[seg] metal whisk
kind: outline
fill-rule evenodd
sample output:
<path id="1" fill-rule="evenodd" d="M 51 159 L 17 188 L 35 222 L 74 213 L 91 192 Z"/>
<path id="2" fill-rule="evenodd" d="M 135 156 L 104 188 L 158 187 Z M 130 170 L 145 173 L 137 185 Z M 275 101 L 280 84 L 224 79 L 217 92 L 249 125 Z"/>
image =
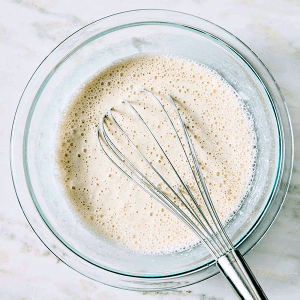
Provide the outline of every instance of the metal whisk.
<path id="1" fill-rule="evenodd" d="M 149 95 L 160 107 L 179 142 L 193 179 L 197 188 L 197 192 L 202 198 L 207 211 L 206 216 L 187 183 L 184 182 L 163 148 L 147 124 L 132 104 L 125 100 L 121 102 L 126 104 L 141 122 L 163 154 L 178 180 L 179 185 L 174 187 L 158 171 L 155 167 L 138 148 L 136 144 L 130 138 L 115 117 L 112 109 L 109 110 L 109 116 L 123 136 L 142 158 L 143 160 L 168 188 L 173 197 L 171 197 L 158 186 L 153 183 L 136 165 L 129 157 L 120 151 L 120 147 L 114 143 L 107 133 L 107 128 L 106 120 L 108 115 L 105 115 L 98 127 L 98 137 L 101 148 L 109 160 L 126 176 L 148 194 L 160 203 L 189 227 L 199 238 L 209 251 L 216 261 L 219 268 L 231 284 L 236 293 L 240 299 L 259 300 L 267 298 L 241 254 L 234 247 L 230 239 L 224 229 L 211 199 L 209 192 L 204 180 L 196 152 L 186 126 L 183 121 L 173 97 L 169 95 L 169 98 L 175 109 L 189 151 L 187 151 L 168 113 L 158 98 L 152 93 L 142 88 L 140 91 Z M 171 198 L 175 198 L 179 200 L 182 208 L 174 202 Z"/>

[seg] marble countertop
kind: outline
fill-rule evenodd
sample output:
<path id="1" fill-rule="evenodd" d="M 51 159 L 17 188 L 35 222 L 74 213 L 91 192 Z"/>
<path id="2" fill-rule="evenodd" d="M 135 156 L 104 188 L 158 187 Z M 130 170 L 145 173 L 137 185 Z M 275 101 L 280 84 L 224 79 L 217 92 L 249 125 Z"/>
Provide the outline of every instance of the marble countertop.
<path id="1" fill-rule="evenodd" d="M 9 139 L 12 121 L 19 99 L 25 86 L 32 74 L 43 59 L 56 45 L 69 35 L 90 22 L 110 14 L 126 10 L 141 8 L 166 8 L 190 13 L 211 21 L 230 31 L 248 45 L 261 59 L 273 75 L 281 88 L 291 114 L 295 141 L 295 160 L 292 180 L 286 200 L 278 217 L 271 228 L 260 243 L 245 257 L 270 299 L 300 299 L 300 115 L 300 80 L 300 0 L 269 0 L 265 1 L 253 0 L 159 0 L 146 1 L 130 0 L 125 1 L 117 0 L 106 1 L 102 0 L 1 0 L 0 19 L 0 91 L 0 176 L 1 188 L 0 211 L 0 300 L 65 300 L 128 299 L 161 300 L 176 299 L 227 300 L 236 298 L 230 287 L 221 275 L 183 289 L 157 293 L 142 293 L 118 290 L 93 281 L 72 270 L 55 257 L 40 241 L 29 226 L 20 208 L 14 191 L 10 174 L 9 159 Z"/>

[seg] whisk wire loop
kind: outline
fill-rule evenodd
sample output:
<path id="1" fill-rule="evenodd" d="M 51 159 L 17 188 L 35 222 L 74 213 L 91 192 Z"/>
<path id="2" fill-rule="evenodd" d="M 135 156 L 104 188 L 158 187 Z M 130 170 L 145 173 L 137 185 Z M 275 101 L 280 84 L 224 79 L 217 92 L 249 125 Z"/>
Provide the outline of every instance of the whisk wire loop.
<path id="1" fill-rule="evenodd" d="M 186 192 L 200 215 L 196 213 L 192 206 L 179 188 L 177 192 L 175 190 L 138 148 L 125 132 L 116 119 L 111 108 L 109 112 L 110 117 L 126 139 L 135 149 L 147 164 L 159 177 L 162 180 L 191 216 L 195 219 L 199 226 L 197 226 L 193 220 L 160 189 L 143 174 L 120 150 L 112 141 L 109 137 L 105 129 L 104 123 L 107 115 L 102 118 L 101 127 L 101 133 L 106 145 L 118 160 L 122 164 L 126 167 L 127 171 L 120 167 L 108 154 L 101 143 L 99 127 L 98 130 L 98 136 L 99 142 L 103 151 L 113 164 L 117 166 L 120 171 L 133 181 L 152 197 L 162 204 L 174 214 L 187 224 L 208 248 L 214 258 L 218 258 L 229 251 L 233 248 L 232 243 L 223 228 L 217 216 L 202 175 L 196 153 L 186 127 L 182 120 L 181 116 L 173 98 L 169 95 L 177 113 L 185 137 L 187 142 L 194 167 L 194 169 L 186 151 L 175 127 L 169 115 L 162 104 L 154 94 L 146 90 L 139 90 L 148 94 L 155 99 L 162 109 L 174 132 L 180 144 L 183 151 L 190 170 L 213 223 L 217 231 L 215 231 L 200 207 L 191 190 L 178 173 L 168 156 L 147 124 L 135 108 L 128 101 L 124 100 L 122 102 L 130 107 L 146 128 L 162 152 Z M 131 175 L 127 172 L 130 170 Z"/>

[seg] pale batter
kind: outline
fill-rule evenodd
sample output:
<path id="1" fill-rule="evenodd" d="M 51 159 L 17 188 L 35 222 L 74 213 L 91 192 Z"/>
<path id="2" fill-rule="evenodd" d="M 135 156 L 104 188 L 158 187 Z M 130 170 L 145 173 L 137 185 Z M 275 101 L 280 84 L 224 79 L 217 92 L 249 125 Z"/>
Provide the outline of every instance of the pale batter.
<path id="1" fill-rule="evenodd" d="M 161 154 L 140 123 L 121 100 L 126 99 L 134 105 L 151 127 L 152 132 L 157 136 L 181 175 L 196 194 L 196 190 L 182 153 L 172 131 L 158 105 L 148 96 L 138 91 L 142 87 L 149 90 L 159 97 L 177 127 L 178 122 L 171 103 L 166 95 L 171 94 L 176 100 L 182 116 L 192 139 L 201 165 L 205 180 L 222 222 L 226 222 L 238 208 L 249 189 L 253 173 L 255 158 L 255 136 L 252 123 L 238 95 L 217 73 L 202 65 L 178 57 L 154 56 L 149 55 L 132 57 L 118 62 L 99 72 L 76 93 L 63 119 L 58 133 L 57 160 L 59 171 L 59 179 L 71 204 L 77 212 L 80 221 L 98 234 L 109 241 L 132 250 L 148 254 L 159 254 L 183 250 L 197 243 L 198 239 L 185 225 L 118 171 L 104 155 L 99 145 L 97 135 L 97 126 L 103 114 L 107 113 L 111 107 L 115 107 L 115 115 L 131 138 L 138 144 L 139 148 L 173 185 L 178 184 Z M 134 160 L 140 160 L 112 125 L 108 124 L 111 136 L 126 154 L 132 155 Z M 139 161 L 139 166 L 157 185 L 161 182 Z"/>

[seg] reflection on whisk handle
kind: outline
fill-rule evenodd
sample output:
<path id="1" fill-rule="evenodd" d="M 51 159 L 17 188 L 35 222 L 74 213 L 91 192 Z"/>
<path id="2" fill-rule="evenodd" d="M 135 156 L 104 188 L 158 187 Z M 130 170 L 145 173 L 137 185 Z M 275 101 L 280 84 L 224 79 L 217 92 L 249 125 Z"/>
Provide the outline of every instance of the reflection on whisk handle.
<path id="1" fill-rule="evenodd" d="M 217 261 L 218 267 L 228 280 L 236 293 L 240 299 L 245 300 L 266 300 L 268 299 L 253 274 L 246 262 L 242 256 L 239 251 L 234 249 L 225 255 L 221 256 Z"/>

